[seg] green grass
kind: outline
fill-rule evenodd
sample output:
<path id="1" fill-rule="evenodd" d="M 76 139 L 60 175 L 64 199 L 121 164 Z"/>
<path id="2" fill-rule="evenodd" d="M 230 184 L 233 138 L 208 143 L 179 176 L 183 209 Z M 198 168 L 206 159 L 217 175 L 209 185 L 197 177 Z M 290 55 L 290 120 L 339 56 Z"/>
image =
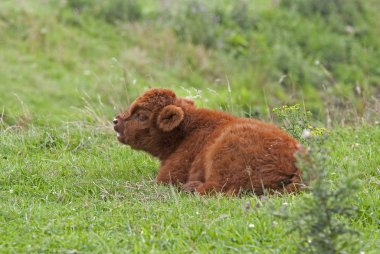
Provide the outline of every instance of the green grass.
<path id="1" fill-rule="evenodd" d="M 246 27 L 247 20 L 235 20 L 230 14 L 234 1 L 224 1 L 220 6 L 211 1 L 208 8 L 224 15 L 226 21 L 209 28 L 219 43 L 207 45 L 181 36 L 173 25 L 178 23 L 188 29 L 194 25 L 191 19 L 176 19 L 184 10 L 178 7 L 169 10 L 171 15 L 162 15 L 162 6 L 155 1 L 140 1 L 142 15 L 125 17 L 132 20 L 112 20 L 112 12 L 103 13 L 98 2 L 77 13 L 55 1 L 3 0 L 0 6 L 0 253 L 231 253 L 295 253 L 299 236 L 289 231 L 293 222 L 276 215 L 286 208 L 291 213 L 298 213 L 308 192 L 295 196 L 271 196 L 268 200 L 249 195 L 237 198 L 217 197 L 199 197 L 181 192 L 169 186 L 157 185 L 154 181 L 159 162 L 143 153 L 133 151 L 117 142 L 110 123 L 116 113 L 148 86 L 162 86 L 174 89 L 182 96 L 192 95 L 200 106 L 223 109 L 242 115 L 271 119 L 270 109 L 279 105 L 295 102 L 303 103 L 315 113 L 316 123 L 328 116 L 334 120 L 327 145 L 331 152 L 329 162 L 329 178 L 333 187 L 347 176 L 359 179 L 360 189 L 351 202 L 356 209 L 353 216 L 345 220 L 360 233 L 360 250 L 375 254 L 380 247 L 380 126 L 373 123 L 378 116 L 376 97 L 379 77 L 378 66 L 379 29 L 370 20 L 366 23 L 357 22 L 367 32 L 358 37 L 335 31 L 337 24 L 331 27 L 319 16 L 308 17 L 261 0 L 248 7 L 255 27 Z M 342 53 L 344 59 L 325 70 L 313 64 L 316 57 L 337 59 Z M 348 38 L 354 55 L 360 56 L 357 64 L 339 48 L 339 43 Z M 342 121 L 363 123 L 353 126 L 339 125 Z M 279 82 L 286 68 L 289 78 Z M 328 87 L 322 92 L 321 85 L 327 80 Z M 355 94 L 356 85 L 364 92 Z M 330 42 L 340 50 L 329 49 Z M 211 25 L 207 15 L 204 26 Z M 328 83 L 331 76 L 337 83 Z M 93 3 L 84 0 L 77 3 Z"/>
<path id="2" fill-rule="evenodd" d="M 3 131 L 1 136 L 0 213 L 1 253 L 40 252 L 78 253 L 159 252 L 232 252 L 291 253 L 295 251 L 297 236 L 288 232 L 291 222 L 274 215 L 285 205 L 294 214 L 306 193 L 295 196 L 271 197 L 267 201 L 251 195 L 238 198 L 214 197 L 199 197 L 180 192 L 176 189 L 155 184 L 153 179 L 158 166 L 156 161 L 145 155 L 118 144 L 109 131 L 86 126 L 69 126 L 61 128 L 33 128 L 24 132 L 13 130 Z M 328 146 L 332 150 L 330 168 L 331 181 L 340 181 L 346 176 L 356 176 L 360 181 L 360 189 L 352 206 L 358 208 L 350 222 L 353 228 L 361 233 L 361 249 L 367 253 L 375 253 L 379 246 L 380 191 L 379 186 L 380 142 L 380 126 L 336 130 L 331 133 Z"/>

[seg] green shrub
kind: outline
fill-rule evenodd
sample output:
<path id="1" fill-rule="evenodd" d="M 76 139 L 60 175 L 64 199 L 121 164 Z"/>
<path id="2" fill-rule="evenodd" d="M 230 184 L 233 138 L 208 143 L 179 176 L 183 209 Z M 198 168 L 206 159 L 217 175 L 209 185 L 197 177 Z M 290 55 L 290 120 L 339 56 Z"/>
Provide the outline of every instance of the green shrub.
<path id="1" fill-rule="evenodd" d="M 295 10 L 305 16 L 310 16 L 317 15 L 321 16 L 324 20 L 329 20 L 334 17 L 338 17 L 340 21 L 347 25 L 355 25 L 355 21 L 365 12 L 363 1 L 359 0 L 281 0 L 281 6 L 287 8 L 291 8 Z"/>
<path id="2" fill-rule="evenodd" d="M 185 2 L 184 6 L 180 6 L 172 15 L 170 24 L 173 28 L 176 34 L 180 39 L 197 44 L 203 45 L 207 48 L 216 47 L 220 44 L 220 36 L 222 31 L 221 24 L 224 17 L 223 12 L 212 8 L 201 1 L 197 0 L 191 0 Z"/>
<path id="3" fill-rule="evenodd" d="M 138 20 L 142 18 L 142 9 L 139 1 L 133 0 L 111 0 L 107 1 L 93 0 L 68 0 L 67 7 L 77 12 L 82 13 L 86 12 L 97 17 L 99 17 L 110 23 L 114 23 L 118 21 L 134 21 Z"/>
<path id="4" fill-rule="evenodd" d="M 104 10 L 101 11 L 101 15 L 103 15 L 106 21 L 112 23 L 116 22 L 117 21 L 134 21 L 139 20 L 142 16 L 142 10 L 140 5 L 138 1 L 134 0 L 113 0 L 111 1 L 107 1 L 107 3 L 105 6 Z"/>
<path id="5" fill-rule="evenodd" d="M 329 153 L 325 147 L 325 142 L 327 137 L 327 131 L 323 128 L 310 127 L 310 113 L 302 109 L 297 104 L 293 106 L 284 106 L 273 110 L 279 118 L 283 121 L 285 129 L 294 136 L 302 141 L 307 147 L 300 150 L 296 155 L 298 166 L 303 173 L 303 181 L 309 185 L 310 195 L 306 195 L 301 207 L 297 213 L 282 212 L 280 215 L 291 220 L 292 228 L 298 235 L 297 245 L 299 253 L 325 253 L 329 254 L 342 253 L 357 253 L 359 244 L 357 238 L 359 233 L 351 228 L 348 224 L 348 219 L 354 215 L 355 207 L 352 206 L 352 198 L 358 187 L 354 177 L 347 178 L 343 177 L 333 186 L 330 180 L 330 176 L 332 169 L 328 167 Z"/>
<path id="6" fill-rule="evenodd" d="M 90 0 L 67 0 L 67 7 L 68 7 L 78 12 L 83 12 L 81 11 L 87 10 L 93 8 L 96 1 Z"/>
<path id="7" fill-rule="evenodd" d="M 236 0 L 238 1 L 234 1 L 230 15 L 231 20 L 241 28 L 245 30 L 247 30 L 253 27 L 255 23 L 254 18 L 249 11 L 249 2 L 246 0 Z"/>

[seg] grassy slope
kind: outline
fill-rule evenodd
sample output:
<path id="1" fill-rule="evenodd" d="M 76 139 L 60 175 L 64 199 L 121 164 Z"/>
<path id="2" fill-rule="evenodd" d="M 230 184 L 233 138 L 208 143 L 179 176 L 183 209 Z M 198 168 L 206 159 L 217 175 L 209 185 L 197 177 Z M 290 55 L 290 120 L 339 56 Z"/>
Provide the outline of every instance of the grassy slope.
<path id="1" fill-rule="evenodd" d="M 115 109 L 124 105 L 127 95 L 132 98 L 149 85 L 170 84 L 182 94 L 188 93 L 174 84 L 180 84 L 188 88 L 195 81 L 199 87 L 206 87 L 213 78 L 224 72 L 223 64 L 215 54 L 200 47 L 178 41 L 171 31 L 164 29 L 159 30 L 143 24 L 134 24 L 124 28 L 112 26 L 91 17 L 79 17 L 48 7 L 43 7 L 31 1 L 21 1 L 15 6 L 12 1 L 2 1 L 0 5 L 0 102 L 5 114 L 0 134 L 0 253 L 30 252 L 95 253 L 135 251 L 145 253 L 151 250 L 159 252 L 172 251 L 225 252 L 229 251 L 269 253 L 294 252 L 296 236 L 286 234 L 290 223 L 272 215 L 287 202 L 289 209 L 296 209 L 304 194 L 297 196 L 274 197 L 265 202 L 251 196 L 239 198 L 201 198 L 181 193 L 169 187 L 155 185 L 153 180 L 158 163 L 142 153 L 132 151 L 118 144 L 106 122 L 113 117 Z M 379 247 L 379 218 L 380 194 L 379 185 L 380 145 L 379 126 L 366 126 L 355 129 L 339 129 L 332 131 L 329 145 L 333 152 L 331 156 L 331 181 L 339 181 L 341 175 L 359 175 L 362 187 L 355 205 L 358 209 L 351 224 L 362 233 L 363 251 L 374 254 Z M 207 93 L 207 89 L 202 89 L 203 97 L 198 103 L 215 106 L 226 98 L 221 94 Z M 23 130 L 12 128 L 14 124 L 29 126 Z M 251 205 L 251 209 L 245 209 L 248 201 Z M 200 68 L 189 67 L 189 60 L 195 66 Z M 263 203 L 258 209 L 254 205 Z"/>
<path id="2" fill-rule="evenodd" d="M 116 143 L 111 135 L 89 127 L 71 126 L 62 129 L 34 129 L 21 133 L 10 131 L 1 134 L 1 159 L 2 169 L 0 177 L 1 194 L 0 207 L 0 232 L 2 236 L 0 243 L 1 252 L 54 252 L 72 253 L 73 249 L 82 252 L 122 252 L 128 250 L 144 253 L 151 250 L 160 251 L 170 251 L 174 253 L 192 251 L 206 252 L 213 250 L 220 252 L 229 250 L 242 252 L 257 251 L 261 253 L 294 252 L 296 236 L 287 234 L 289 222 L 274 216 L 274 212 L 280 210 L 283 203 L 288 203 L 288 209 L 296 210 L 304 195 L 279 197 L 273 197 L 259 208 L 255 206 L 263 201 L 249 195 L 241 198 L 201 198 L 178 192 L 170 187 L 158 186 L 151 182 L 158 164 L 149 157 L 122 147 Z M 331 135 L 329 146 L 333 152 L 331 156 L 331 180 L 337 181 L 346 175 L 358 175 L 361 187 L 357 200 L 352 205 L 358 208 L 351 222 L 354 228 L 362 233 L 362 249 L 367 253 L 375 253 L 379 246 L 379 231 L 378 227 L 380 199 L 378 167 L 380 163 L 380 127 L 361 127 L 357 129 L 343 129 L 334 131 Z M 247 201 L 251 204 L 251 208 L 246 210 Z"/>

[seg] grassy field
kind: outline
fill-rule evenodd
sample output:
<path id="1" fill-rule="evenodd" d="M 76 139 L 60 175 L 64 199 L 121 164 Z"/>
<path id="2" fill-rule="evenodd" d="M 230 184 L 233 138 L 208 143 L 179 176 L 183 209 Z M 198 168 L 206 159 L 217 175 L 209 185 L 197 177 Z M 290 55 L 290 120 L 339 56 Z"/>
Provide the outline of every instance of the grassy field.
<path id="1" fill-rule="evenodd" d="M 21 133 L 13 130 L 3 131 L 1 137 L 2 170 L 1 174 L 0 231 L 1 235 L 0 246 L 1 253 L 54 253 L 113 253 L 134 252 L 139 253 L 160 252 L 179 253 L 196 252 L 207 253 L 213 251 L 219 253 L 226 252 L 295 253 L 297 235 L 289 233 L 291 221 L 275 216 L 285 206 L 293 213 L 297 212 L 307 193 L 296 196 L 271 197 L 267 201 L 251 195 L 238 198 L 214 197 L 207 198 L 190 195 L 169 187 L 156 185 L 153 180 L 157 166 L 157 162 L 143 154 L 121 147 L 110 133 L 88 126 L 76 126 L 50 128 L 32 128 Z M 367 253 L 376 253 L 379 248 L 379 211 L 380 201 L 379 178 L 379 153 L 380 127 L 361 127 L 356 129 L 340 129 L 332 132 L 328 146 L 332 149 L 330 164 L 331 181 L 336 182 L 348 175 L 356 175 L 360 182 L 360 188 L 352 205 L 357 209 L 349 222 L 355 230 L 360 231 L 361 250 Z"/>
<path id="2" fill-rule="evenodd" d="M 341 27 L 340 15 L 328 15 L 320 8 L 320 15 L 309 15 L 307 6 L 293 6 L 285 0 L 278 6 L 272 1 L 258 0 L 242 9 L 232 1 L 210 1 L 210 5 L 201 5 L 199 1 L 182 1 L 183 5 L 145 0 L 136 5 L 129 0 L 125 6 L 114 0 L 105 5 L 100 1 L 2 0 L 0 4 L 0 253 L 297 253 L 297 243 L 305 240 L 292 229 L 294 217 L 286 218 L 277 214 L 302 214 L 303 203 L 311 194 L 259 197 L 249 195 L 233 198 L 222 197 L 200 197 L 183 193 L 172 187 L 157 185 L 154 181 L 159 162 L 143 153 L 134 151 L 117 142 L 111 126 L 112 117 L 149 86 L 162 86 L 174 89 L 181 95 L 191 95 L 199 106 L 223 109 L 241 115 L 273 120 L 271 109 L 280 105 L 299 102 L 312 111 L 315 124 L 329 126 L 329 137 L 325 145 L 328 152 L 328 179 L 333 190 L 349 177 L 357 179 L 358 191 L 348 199 L 354 211 L 350 217 L 336 217 L 358 232 L 359 251 L 353 252 L 349 245 L 345 248 L 348 253 L 377 253 L 380 248 L 380 128 L 379 121 L 380 31 L 375 21 L 379 18 L 378 6 L 369 1 L 363 10 L 347 5 L 343 12 L 350 14 L 354 22 Z M 215 18 L 208 13 L 217 14 L 221 21 L 214 25 Z M 189 10 L 200 10 L 200 17 L 198 12 L 187 14 Z"/>

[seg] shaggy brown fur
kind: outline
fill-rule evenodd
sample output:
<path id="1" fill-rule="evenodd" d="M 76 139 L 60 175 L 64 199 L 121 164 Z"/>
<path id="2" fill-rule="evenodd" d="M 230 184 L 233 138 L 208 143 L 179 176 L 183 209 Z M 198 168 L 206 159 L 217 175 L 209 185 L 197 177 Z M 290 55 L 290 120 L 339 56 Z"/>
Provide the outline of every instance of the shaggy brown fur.
<path id="1" fill-rule="evenodd" d="M 300 171 L 296 168 L 294 155 L 299 145 L 297 141 L 285 132 L 271 124 L 265 123 L 255 119 L 239 118 L 226 113 L 207 109 L 198 109 L 191 100 L 177 97 L 174 92 L 166 89 L 150 89 L 140 96 L 125 113 L 116 116 L 114 120 L 114 128 L 118 135 L 118 139 L 121 143 L 129 145 L 134 149 L 145 151 L 160 159 L 161 163 L 157 178 L 157 182 L 177 184 L 185 190 L 205 194 L 215 191 L 234 195 L 244 191 L 250 190 L 258 194 L 263 194 L 264 189 L 281 192 L 293 192 L 297 190 L 300 182 Z"/>

